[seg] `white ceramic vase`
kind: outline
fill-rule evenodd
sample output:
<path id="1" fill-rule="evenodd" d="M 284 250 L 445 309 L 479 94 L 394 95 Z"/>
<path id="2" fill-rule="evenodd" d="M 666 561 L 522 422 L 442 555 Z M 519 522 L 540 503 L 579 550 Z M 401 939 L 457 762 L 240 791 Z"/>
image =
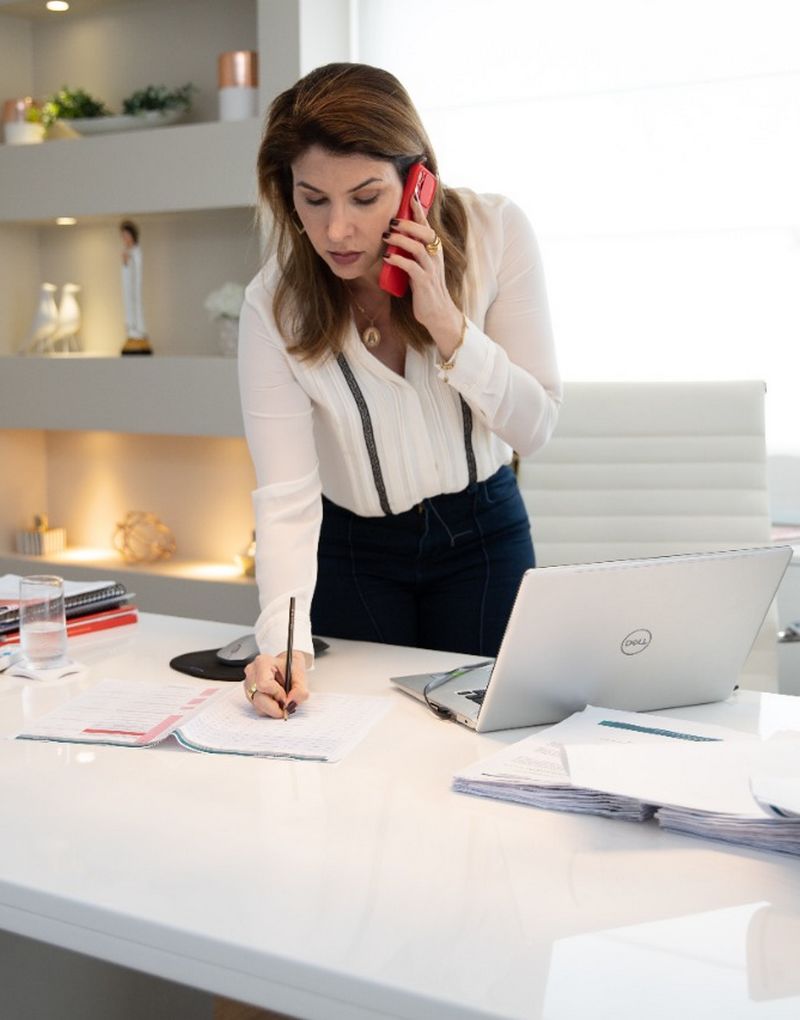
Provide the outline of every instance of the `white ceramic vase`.
<path id="1" fill-rule="evenodd" d="M 222 316 L 218 320 L 218 341 L 220 354 L 227 357 L 234 357 L 237 355 L 238 343 L 239 319 Z"/>
<path id="2" fill-rule="evenodd" d="M 44 141 L 45 130 L 42 124 L 36 123 L 32 123 L 24 122 L 7 122 L 4 126 L 4 139 L 6 144 L 11 145 L 16 145 L 40 143 Z"/>

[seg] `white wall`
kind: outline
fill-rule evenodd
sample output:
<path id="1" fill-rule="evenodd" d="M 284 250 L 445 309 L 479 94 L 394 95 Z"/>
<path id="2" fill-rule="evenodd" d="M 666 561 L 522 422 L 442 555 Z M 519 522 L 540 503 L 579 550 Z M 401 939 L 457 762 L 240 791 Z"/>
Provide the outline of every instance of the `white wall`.
<path id="1" fill-rule="evenodd" d="M 363 0 L 359 5 L 359 58 L 389 68 L 405 83 L 423 113 L 447 183 L 509 194 L 527 210 L 542 245 L 562 372 L 569 379 L 664 379 L 763 378 L 768 382 L 767 439 L 773 454 L 800 455 L 794 392 L 800 363 L 800 189 L 800 7 L 792 0 L 531 0 L 460 1 L 430 0 L 412 46 L 400 46 L 405 7 L 391 0 Z"/>

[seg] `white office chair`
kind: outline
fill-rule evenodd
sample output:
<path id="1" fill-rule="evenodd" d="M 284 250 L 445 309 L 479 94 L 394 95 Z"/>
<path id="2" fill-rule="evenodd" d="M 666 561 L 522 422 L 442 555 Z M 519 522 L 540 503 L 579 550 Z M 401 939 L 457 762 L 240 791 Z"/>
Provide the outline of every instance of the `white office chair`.
<path id="1" fill-rule="evenodd" d="M 540 566 L 762 545 L 770 542 L 764 425 L 764 384 L 759 381 L 726 382 L 567 382 L 560 417 L 553 437 L 544 449 L 519 462 L 519 484 L 531 519 L 537 562 Z M 776 616 L 769 616 L 747 668 L 774 676 Z M 760 679 L 760 687 L 777 688 Z"/>

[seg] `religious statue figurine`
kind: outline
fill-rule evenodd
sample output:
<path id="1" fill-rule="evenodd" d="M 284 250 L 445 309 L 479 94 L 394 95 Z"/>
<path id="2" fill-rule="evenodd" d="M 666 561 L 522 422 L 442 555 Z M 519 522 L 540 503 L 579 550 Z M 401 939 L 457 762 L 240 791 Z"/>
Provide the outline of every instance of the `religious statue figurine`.
<path id="1" fill-rule="evenodd" d="M 131 220 L 125 220 L 119 226 L 122 242 L 122 281 L 126 337 L 126 341 L 121 351 L 122 355 L 152 355 L 145 324 L 142 301 L 142 257 L 139 243 L 139 229 Z"/>

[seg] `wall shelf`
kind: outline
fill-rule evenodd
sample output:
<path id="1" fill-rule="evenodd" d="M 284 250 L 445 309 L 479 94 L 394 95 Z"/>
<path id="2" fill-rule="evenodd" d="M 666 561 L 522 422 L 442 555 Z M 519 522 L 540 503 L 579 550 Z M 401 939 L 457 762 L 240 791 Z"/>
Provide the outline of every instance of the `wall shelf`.
<path id="1" fill-rule="evenodd" d="M 239 436 L 243 434 L 235 359 L 207 357 L 100 357 L 59 355 L 47 357 L 8 357 L 0 359 L 0 370 L 3 380 L 3 398 L 0 402 L 0 429 L 86 430 L 158 435 Z"/>
<path id="2" fill-rule="evenodd" d="M 0 220 L 10 223 L 43 223 L 64 215 L 72 216 L 153 213 L 251 206 L 256 200 L 255 165 L 260 135 L 259 119 L 191 124 L 28 145 L 0 147 L 0 177 L 4 182 L 0 194 Z"/>
<path id="3" fill-rule="evenodd" d="M 228 280 L 246 284 L 262 261 L 252 215 L 257 193 L 255 168 L 264 112 L 275 95 L 317 64 L 349 59 L 351 4 L 346 0 L 146 0 L 80 0 L 69 15 L 48 16 L 37 0 L 0 0 L 0 84 L 6 95 L 46 96 L 63 85 L 82 86 L 117 110 L 123 97 L 147 81 L 177 85 L 190 80 L 199 87 L 188 123 L 23 146 L 0 145 L 0 450 L 7 478 L 0 513 L 0 572 L 25 573 L 49 569 L 77 579 L 117 577 L 130 587 L 141 610 L 253 624 L 259 611 L 253 579 L 220 577 L 252 533 L 253 473 L 243 436 L 235 359 L 208 356 L 218 345 L 203 305 L 205 295 Z M 33 513 L 47 512 L 77 545 L 104 544 L 117 520 L 130 508 L 149 508 L 170 524 L 187 559 L 131 568 L 115 560 L 26 559 L 12 554 L 14 531 L 29 525 Z M 85 354 L 44 357 L 16 356 L 28 333 L 42 281 L 80 285 Z M 124 339 L 119 268 L 118 219 L 142 218 L 143 297 L 154 357 L 122 358 L 116 355 Z M 259 116 L 243 121 L 217 121 L 217 53 L 236 48 L 256 49 L 260 59 Z M 56 227 L 58 216 L 77 217 L 76 227 Z"/>
<path id="4" fill-rule="evenodd" d="M 0 574 L 53 573 L 75 581 L 114 580 L 123 583 L 134 596 L 133 602 L 146 611 L 187 617 L 213 619 L 231 623 L 254 622 L 258 613 L 257 590 L 253 579 L 234 575 L 223 578 L 208 576 L 226 565 L 201 564 L 188 561 L 172 560 L 157 564 L 127 565 L 118 558 L 76 563 L 68 553 L 50 558 L 0 554 Z"/>

